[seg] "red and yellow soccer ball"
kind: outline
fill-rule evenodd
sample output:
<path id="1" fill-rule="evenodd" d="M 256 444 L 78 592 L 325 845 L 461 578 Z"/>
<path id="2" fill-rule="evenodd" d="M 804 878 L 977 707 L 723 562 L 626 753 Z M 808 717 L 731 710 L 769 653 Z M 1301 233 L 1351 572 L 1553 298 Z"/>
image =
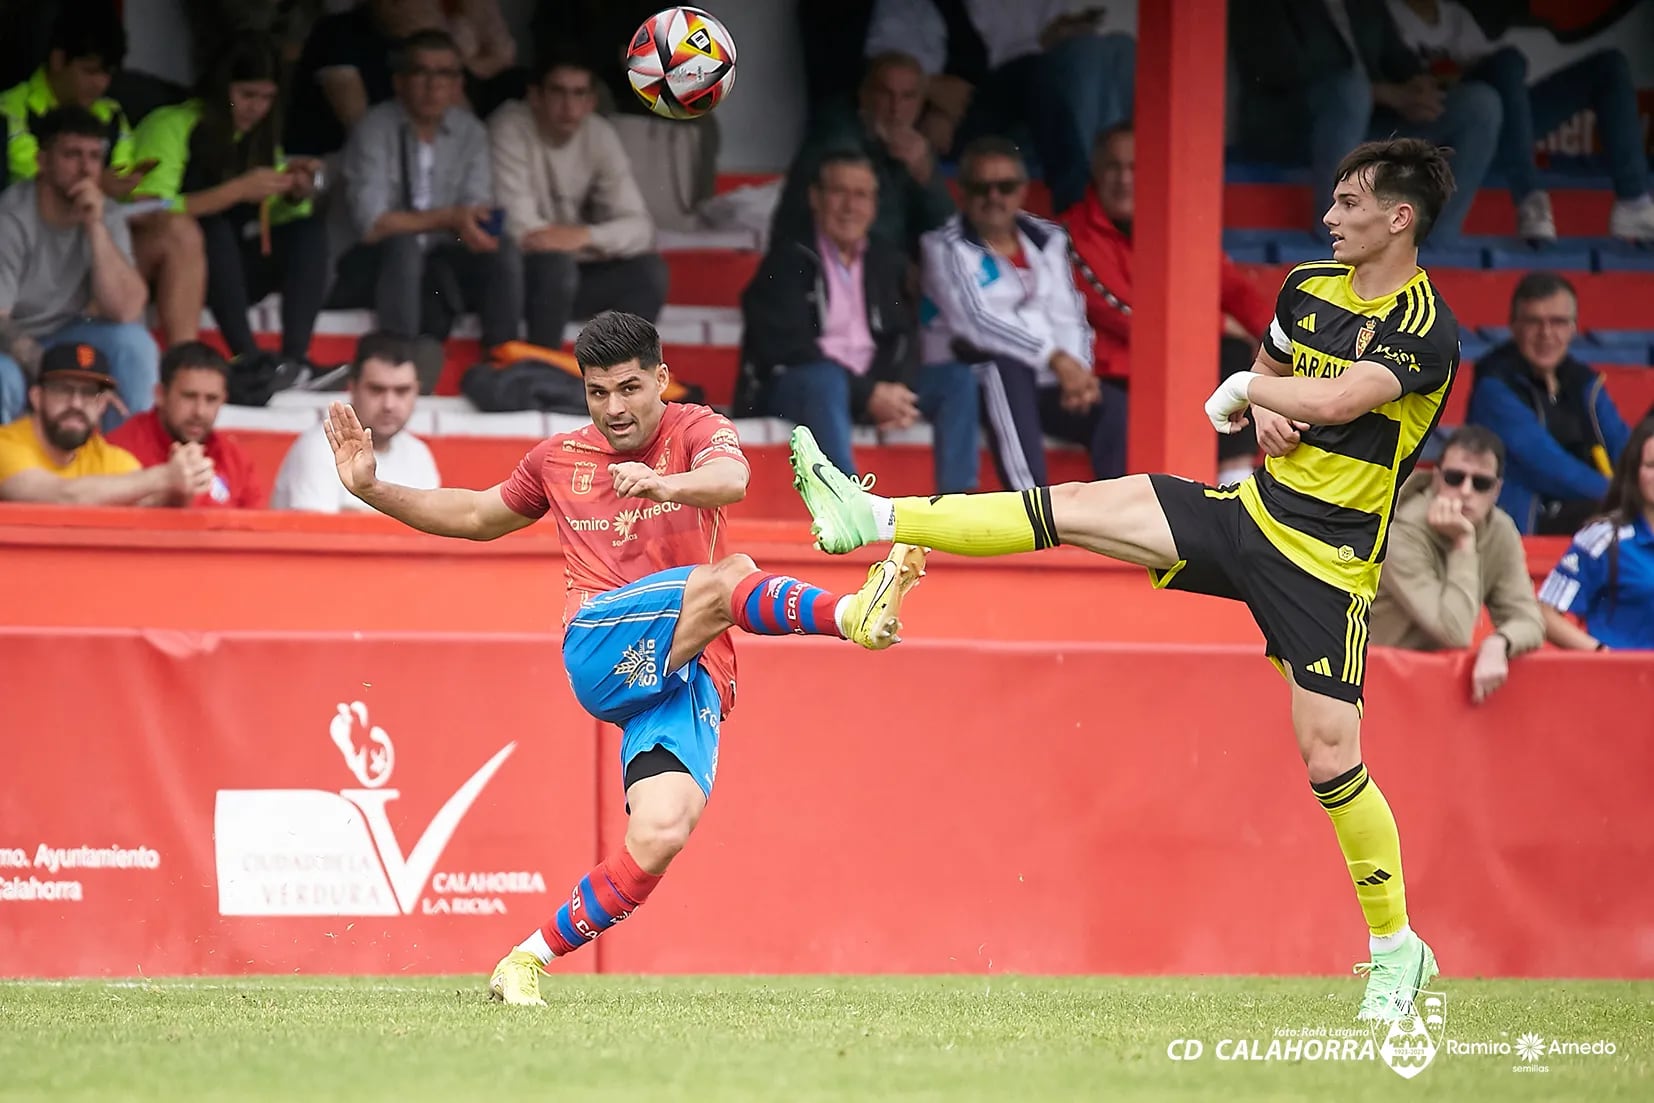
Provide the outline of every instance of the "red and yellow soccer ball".
<path id="1" fill-rule="evenodd" d="M 681 5 L 663 10 L 645 20 L 631 39 L 627 55 L 628 77 L 635 92 L 654 114 L 673 119 L 694 119 L 708 114 L 729 94 L 735 83 L 736 51 L 733 38 L 724 25 L 705 10 Z"/>

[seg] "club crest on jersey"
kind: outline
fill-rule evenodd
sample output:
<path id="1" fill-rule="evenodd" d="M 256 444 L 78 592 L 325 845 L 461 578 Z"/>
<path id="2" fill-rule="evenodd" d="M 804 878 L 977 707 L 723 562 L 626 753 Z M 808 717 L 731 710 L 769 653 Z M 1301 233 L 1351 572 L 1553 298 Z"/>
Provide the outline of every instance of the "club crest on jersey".
<path id="1" fill-rule="evenodd" d="M 1368 317 L 1358 334 L 1355 343 L 1355 356 L 1358 360 L 1366 350 L 1374 335 L 1376 328 L 1376 319 Z"/>
<path id="2" fill-rule="evenodd" d="M 573 466 L 573 471 L 571 479 L 571 492 L 577 495 L 583 495 L 589 493 L 592 488 L 597 468 L 596 463 L 584 461 L 576 461 Z"/>
<path id="3" fill-rule="evenodd" d="M 663 445 L 661 453 L 659 457 L 653 466 L 655 473 L 659 475 L 664 475 L 670 462 L 670 454 L 671 442 L 667 441 Z"/>

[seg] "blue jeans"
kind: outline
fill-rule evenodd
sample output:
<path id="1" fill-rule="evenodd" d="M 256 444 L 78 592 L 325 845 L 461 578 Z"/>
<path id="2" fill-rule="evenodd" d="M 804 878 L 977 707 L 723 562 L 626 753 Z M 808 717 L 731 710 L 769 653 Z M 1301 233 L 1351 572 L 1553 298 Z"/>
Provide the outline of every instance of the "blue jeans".
<path id="1" fill-rule="evenodd" d="M 1634 199 L 1648 193 L 1648 163 L 1643 151 L 1641 127 L 1628 61 L 1622 51 L 1606 48 L 1572 64 L 1528 87 L 1526 57 L 1516 48 L 1507 46 L 1486 57 L 1466 74 L 1466 80 L 1481 82 L 1494 89 L 1502 102 L 1503 118 L 1497 149 L 1497 165 L 1508 180 L 1513 201 L 1519 202 L 1538 188 L 1534 154 L 1537 135 L 1546 134 L 1584 108 L 1592 107 L 1618 199 Z"/>
<path id="2" fill-rule="evenodd" d="M 1342 158 L 1364 139 L 1400 136 L 1424 138 L 1454 149 L 1450 162 L 1457 187 L 1429 234 L 1431 242 L 1448 243 L 1459 235 L 1468 210 L 1493 161 L 1504 117 L 1499 94 L 1481 81 L 1464 81 L 1447 92 L 1443 113 L 1430 123 L 1411 123 L 1387 108 L 1374 108 L 1370 83 L 1363 72 L 1354 70 L 1313 83 L 1305 92 L 1311 115 L 1311 157 L 1313 184 L 1320 213 L 1330 207 L 1336 166 Z M 1314 224 L 1317 234 L 1323 230 L 1318 212 Z"/>
<path id="3" fill-rule="evenodd" d="M 933 427 L 933 460 L 937 494 L 975 491 L 978 481 L 979 436 L 978 431 L 979 401 L 976 379 L 968 366 L 954 362 L 921 366 L 914 387 L 920 412 Z M 777 369 L 766 389 L 764 400 L 767 413 L 807 426 L 824 452 L 843 472 L 857 474 L 852 453 L 849 372 L 835 361 L 824 360 Z"/>
<path id="4" fill-rule="evenodd" d="M 42 349 L 72 342 L 81 342 L 98 348 L 107 359 L 122 403 L 134 414 L 150 409 L 154 402 L 154 392 L 159 376 L 159 349 L 149 331 L 140 323 L 116 323 L 84 319 L 37 339 Z M 0 421 L 9 422 L 24 413 L 27 395 L 24 376 L 14 360 L 0 354 Z M 126 417 L 112 406 L 105 413 L 101 428 L 106 433 L 119 426 Z"/>
<path id="5" fill-rule="evenodd" d="M 1051 195 L 1053 210 L 1060 211 L 1080 200 L 1091 177 L 1091 148 L 1096 135 L 1109 127 L 1133 118 L 1135 83 L 1135 40 L 1130 34 L 1114 33 L 1106 35 L 1087 34 L 1070 38 L 1040 55 L 1024 99 L 1023 116 L 1029 125 Z"/>

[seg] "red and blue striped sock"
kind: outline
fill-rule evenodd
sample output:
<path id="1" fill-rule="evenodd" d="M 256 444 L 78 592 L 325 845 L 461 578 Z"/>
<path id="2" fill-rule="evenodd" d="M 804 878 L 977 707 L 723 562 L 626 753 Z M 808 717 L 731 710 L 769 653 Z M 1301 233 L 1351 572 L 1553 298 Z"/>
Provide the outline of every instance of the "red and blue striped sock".
<path id="1" fill-rule="evenodd" d="M 770 575 L 755 571 L 737 584 L 732 594 L 731 613 L 736 627 L 753 634 L 820 634 L 842 638 L 843 634 L 837 622 L 836 611 L 840 596 L 788 576 Z"/>
<path id="2" fill-rule="evenodd" d="M 539 931 L 554 955 L 559 957 L 575 951 L 641 906 L 661 880 L 661 875 L 646 873 L 623 847 L 620 851 L 580 879 L 568 899 Z"/>

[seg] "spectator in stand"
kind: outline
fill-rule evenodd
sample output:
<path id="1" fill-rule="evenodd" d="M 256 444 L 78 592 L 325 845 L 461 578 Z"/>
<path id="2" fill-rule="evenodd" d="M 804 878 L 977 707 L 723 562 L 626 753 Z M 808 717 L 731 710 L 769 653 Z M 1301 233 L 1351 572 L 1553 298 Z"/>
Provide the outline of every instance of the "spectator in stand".
<path id="1" fill-rule="evenodd" d="M 1133 299 L 1134 131 L 1128 122 L 1100 133 L 1093 154 L 1093 181 L 1081 202 L 1067 209 L 1060 219 L 1072 239 L 1076 282 L 1085 301 L 1086 318 L 1094 334 L 1093 359 L 1095 373 L 1104 380 L 1108 403 L 1118 403 L 1124 419 L 1130 372 L 1130 331 Z M 1273 303 L 1248 277 L 1223 258 L 1220 263 L 1218 378 L 1251 368 L 1262 336 L 1273 317 Z M 1244 432 L 1218 436 L 1219 485 L 1241 482 L 1251 473 L 1259 446 L 1250 423 Z"/>
<path id="2" fill-rule="evenodd" d="M 132 195 L 150 166 L 135 159 L 131 130 L 119 105 L 104 95 L 126 51 L 126 34 L 113 7 L 99 5 L 95 11 L 68 4 L 54 27 L 50 49 L 43 65 L 26 82 L 0 94 L 0 114 L 6 119 L 8 172 L 12 181 L 34 179 L 39 167 L 38 148 L 43 117 L 61 105 L 79 107 L 99 119 L 105 143 L 100 185 L 109 198 L 122 202 Z M 205 262 L 199 228 L 190 217 L 170 211 L 150 211 L 129 219 L 134 264 L 155 293 L 155 309 L 168 342 L 195 338 L 204 301 Z"/>
<path id="3" fill-rule="evenodd" d="M 1373 644 L 1424 651 L 1468 649 L 1485 603 L 1494 629 L 1479 645 L 1472 673 L 1472 699 L 1479 704 L 1508 679 L 1510 659 L 1540 647 L 1546 634 L 1529 573 L 1522 539 L 1510 517 L 1496 506 L 1505 457 L 1501 441 L 1485 428 L 1466 425 L 1451 437 L 1435 470 L 1417 472 L 1402 486 L 1388 534 L 1388 548 L 1378 591 L 1370 609 L 1370 639 Z"/>
<path id="4" fill-rule="evenodd" d="M 132 247 L 126 220 L 99 188 L 106 141 L 104 123 L 83 107 L 59 107 L 39 119 L 39 177 L 14 184 L 0 194 L 0 420 L 10 420 L 22 412 L 27 380 L 44 347 L 73 342 L 95 345 L 108 360 L 124 412 L 101 400 L 97 405 L 106 429 L 113 429 L 127 413 L 149 409 L 157 376 L 158 348 L 142 321 L 148 291 L 132 260 Z"/>
<path id="5" fill-rule="evenodd" d="M 1539 591 L 1549 641 L 1559 647 L 1580 650 L 1654 650 L 1654 417 L 1638 424 L 1619 460 L 1600 516 L 1582 529 Z M 1584 625 L 1576 625 L 1569 617 L 1577 617 Z"/>
<path id="6" fill-rule="evenodd" d="M 245 358 L 258 352 L 248 315 L 251 306 L 279 287 L 281 295 L 281 354 L 286 361 L 306 367 L 313 327 L 327 292 L 328 251 L 325 227 L 313 214 L 311 200 L 321 162 L 310 158 L 287 159 L 278 144 L 282 116 L 277 102 L 281 64 L 274 38 L 251 31 L 233 38 L 218 56 L 215 70 L 203 81 L 199 96 L 177 105 L 157 109 L 144 118 L 134 137 L 138 157 L 155 164 L 136 194 L 167 200 L 174 209 L 199 220 L 208 258 L 208 305 L 232 354 Z M 260 222 L 268 218 L 268 238 Z"/>
<path id="7" fill-rule="evenodd" d="M 1381 0 L 1251 0 L 1229 6 L 1229 50 L 1240 79 L 1237 145 L 1251 155 L 1311 165 L 1311 209 L 1306 212 L 1313 235 L 1325 239 L 1321 217 L 1333 191 L 1335 167 L 1344 154 L 1368 137 L 1421 137 L 1452 148 L 1456 188 L 1430 233 L 1431 242 L 1447 243 L 1456 237 L 1494 157 L 1503 118 L 1498 94 L 1487 85 L 1469 81 L 1444 90 L 1403 41 Z"/>
<path id="8" fill-rule="evenodd" d="M 1534 152 L 1537 137 L 1543 136 L 1585 108 L 1594 109 L 1601 142 L 1613 180 L 1616 199 L 1609 216 L 1608 234 L 1631 240 L 1654 240 L 1654 200 L 1649 193 L 1649 164 L 1629 61 L 1620 49 L 1603 48 L 1556 71 L 1530 86 L 1527 79 L 1527 57 L 1512 44 L 1496 49 L 1468 9 L 1454 0 L 1388 0 L 1389 10 L 1401 36 L 1445 90 L 1462 81 L 1479 82 L 1496 90 L 1503 108 L 1495 163 L 1507 182 L 1517 209 L 1518 235 L 1531 240 L 1555 240 L 1557 233 L 1549 195 L 1538 186 Z"/>
<path id="9" fill-rule="evenodd" d="M 350 132 L 371 107 L 394 98 L 393 58 L 399 41 L 420 31 L 441 29 L 440 12 L 433 13 L 429 5 L 398 0 L 362 0 L 353 7 L 319 19 L 311 27 L 295 71 L 284 145 L 291 154 L 321 157 L 341 151 Z"/>
<path id="10" fill-rule="evenodd" d="M 1125 420 L 1116 385 L 1105 395 L 1092 368 L 1093 339 L 1071 268 L 1068 236 L 1061 226 L 1023 212 L 1028 176 L 1018 149 L 1003 139 L 988 137 L 971 142 L 960 159 L 959 182 L 965 197 L 963 212 L 922 239 L 922 362 L 928 366 L 956 360 L 978 366 L 982 406 L 1000 479 L 1007 489 L 1019 490 L 1047 484 L 1044 437 L 1048 435 L 1086 446 L 1097 480 L 1125 474 Z"/>
<path id="11" fill-rule="evenodd" d="M 818 181 L 818 168 L 824 157 L 846 151 L 859 152 L 872 167 L 877 179 L 878 206 L 870 233 L 917 258 L 920 235 L 940 226 L 957 211 L 931 145 L 916 128 L 924 102 L 925 75 L 918 62 L 908 54 L 892 51 L 869 60 L 854 113 L 841 107 L 824 107 L 791 165 L 772 222 L 772 240 L 807 240 L 814 231 L 811 197 Z"/>
<path id="12" fill-rule="evenodd" d="M 1603 376 L 1570 354 L 1569 345 L 1577 330 L 1579 301 L 1567 279 L 1547 271 L 1525 274 L 1512 295 L 1511 338 L 1478 361 L 1466 420 L 1493 430 L 1505 445 L 1510 460 L 1499 503 L 1524 534 L 1569 534 L 1578 529 L 1607 491 L 1615 460 L 1622 452 L 1630 432 L 1604 386 Z"/>
<path id="13" fill-rule="evenodd" d="M 104 19 L 69 6 L 52 25 L 45 62 L 24 82 L 0 93 L 0 116 L 4 119 L 7 140 L 6 157 L 9 181 L 34 179 L 38 171 L 39 125 L 44 116 L 61 106 L 75 106 L 90 112 L 103 126 L 106 165 L 101 180 L 105 194 L 120 201 L 128 197 L 143 177 L 134 171 L 130 127 L 121 106 L 106 94 L 113 76 L 124 60 L 127 44 L 125 29 L 111 10 Z"/>
<path id="14" fill-rule="evenodd" d="M 209 487 L 192 497 L 176 494 L 164 504 L 204 507 L 263 508 L 266 499 L 249 458 L 234 440 L 214 430 L 215 421 L 228 396 L 230 365 L 215 349 L 201 342 L 187 342 L 171 347 L 162 358 L 154 408 L 129 419 L 108 437 L 110 443 L 129 452 L 145 468 L 165 466 L 180 445 L 198 445 L 212 464 L 213 474 Z"/>
<path id="15" fill-rule="evenodd" d="M 380 478 L 406 486 L 427 490 L 442 484 L 430 447 L 404 427 L 414 411 L 420 384 L 415 364 L 416 344 L 412 339 L 377 331 L 363 336 L 349 368 L 348 400 L 364 428 L 370 429 Z M 344 489 L 335 469 L 333 450 L 326 439 L 323 425 L 319 422 L 297 436 L 279 468 L 271 498 L 272 508 L 337 514 L 342 509 L 365 511 L 369 508 Z"/>
<path id="16" fill-rule="evenodd" d="M 463 73 L 457 48 L 445 31 L 421 31 L 405 40 L 397 55 L 396 98 L 369 109 L 352 132 L 344 157 L 346 195 L 353 227 L 361 241 L 341 258 L 332 304 L 343 307 L 373 307 L 382 329 L 446 340 L 462 308 L 479 311 L 484 352 L 517 337 L 522 316 L 522 272 L 514 241 L 503 235 L 503 214 L 494 204 L 487 130 L 458 100 Z"/>
<path id="17" fill-rule="evenodd" d="M 595 113 L 596 93 L 592 71 L 570 57 L 547 54 L 537 66 L 525 100 L 501 106 L 489 123 L 495 195 L 505 212 L 505 230 L 521 252 L 528 340 L 543 347 L 560 348 L 567 322 L 614 308 L 656 321 L 666 299 L 669 270 L 654 246 L 654 226 L 613 125 Z"/>
<path id="18" fill-rule="evenodd" d="M 116 385 L 103 352 L 91 344 L 72 342 L 52 346 L 41 357 L 39 379 L 29 396 L 32 412 L 0 428 L 0 501 L 95 505 L 165 505 L 176 498 L 204 492 L 214 483 L 214 465 L 198 444 L 182 444 L 174 448 L 164 464 L 147 470 L 128 452 L 104 439 L 96 429 Z"/>
<path id="19" fill-rule="evenodd" d="M 818 180 L 809 193 L 815 225 L 805 238 L 776 239 L 743 296 L 744 352 L 761 390 L 759 400 L 767 413 L 808 426 L 827 455 L 845 472 L 856 472 L 851 451 L 852 422 L 871 424 L 882 430 L 908 429 L 922 417 L 934 426 L 933 449 L 936 493 L 974 491 L 979 467 L 977 385 L 968 366 L 948 360 L 919 366 L 915 303 L 906 290 L 909 260 L 899 246 L 869 234 L 877 206 L 877 177 L 871 160 L 856 151 L 828 153 L 818 163 Z"/>
<path id="20" fill-rule="evenodd" d="M 916 57 L 927 76 L 925 113 L 918 124 L 933 148 L 945 156 L 982 135 L 1001 134 L 1018 125 L 1031 134 L 1056 211 L 1078 200 L 1087 183 L 1090 148 L 1097 133 L 1132 116 L 1135 90 L 1135 42 L 1128 33 L 1102 33 L 1105 5 L 1071 12 L 1072 0 L 1025 0 L 1021 4 L 982 0 L 876 0 L 865 50 L 868 56 L 902 50 Z"/>

